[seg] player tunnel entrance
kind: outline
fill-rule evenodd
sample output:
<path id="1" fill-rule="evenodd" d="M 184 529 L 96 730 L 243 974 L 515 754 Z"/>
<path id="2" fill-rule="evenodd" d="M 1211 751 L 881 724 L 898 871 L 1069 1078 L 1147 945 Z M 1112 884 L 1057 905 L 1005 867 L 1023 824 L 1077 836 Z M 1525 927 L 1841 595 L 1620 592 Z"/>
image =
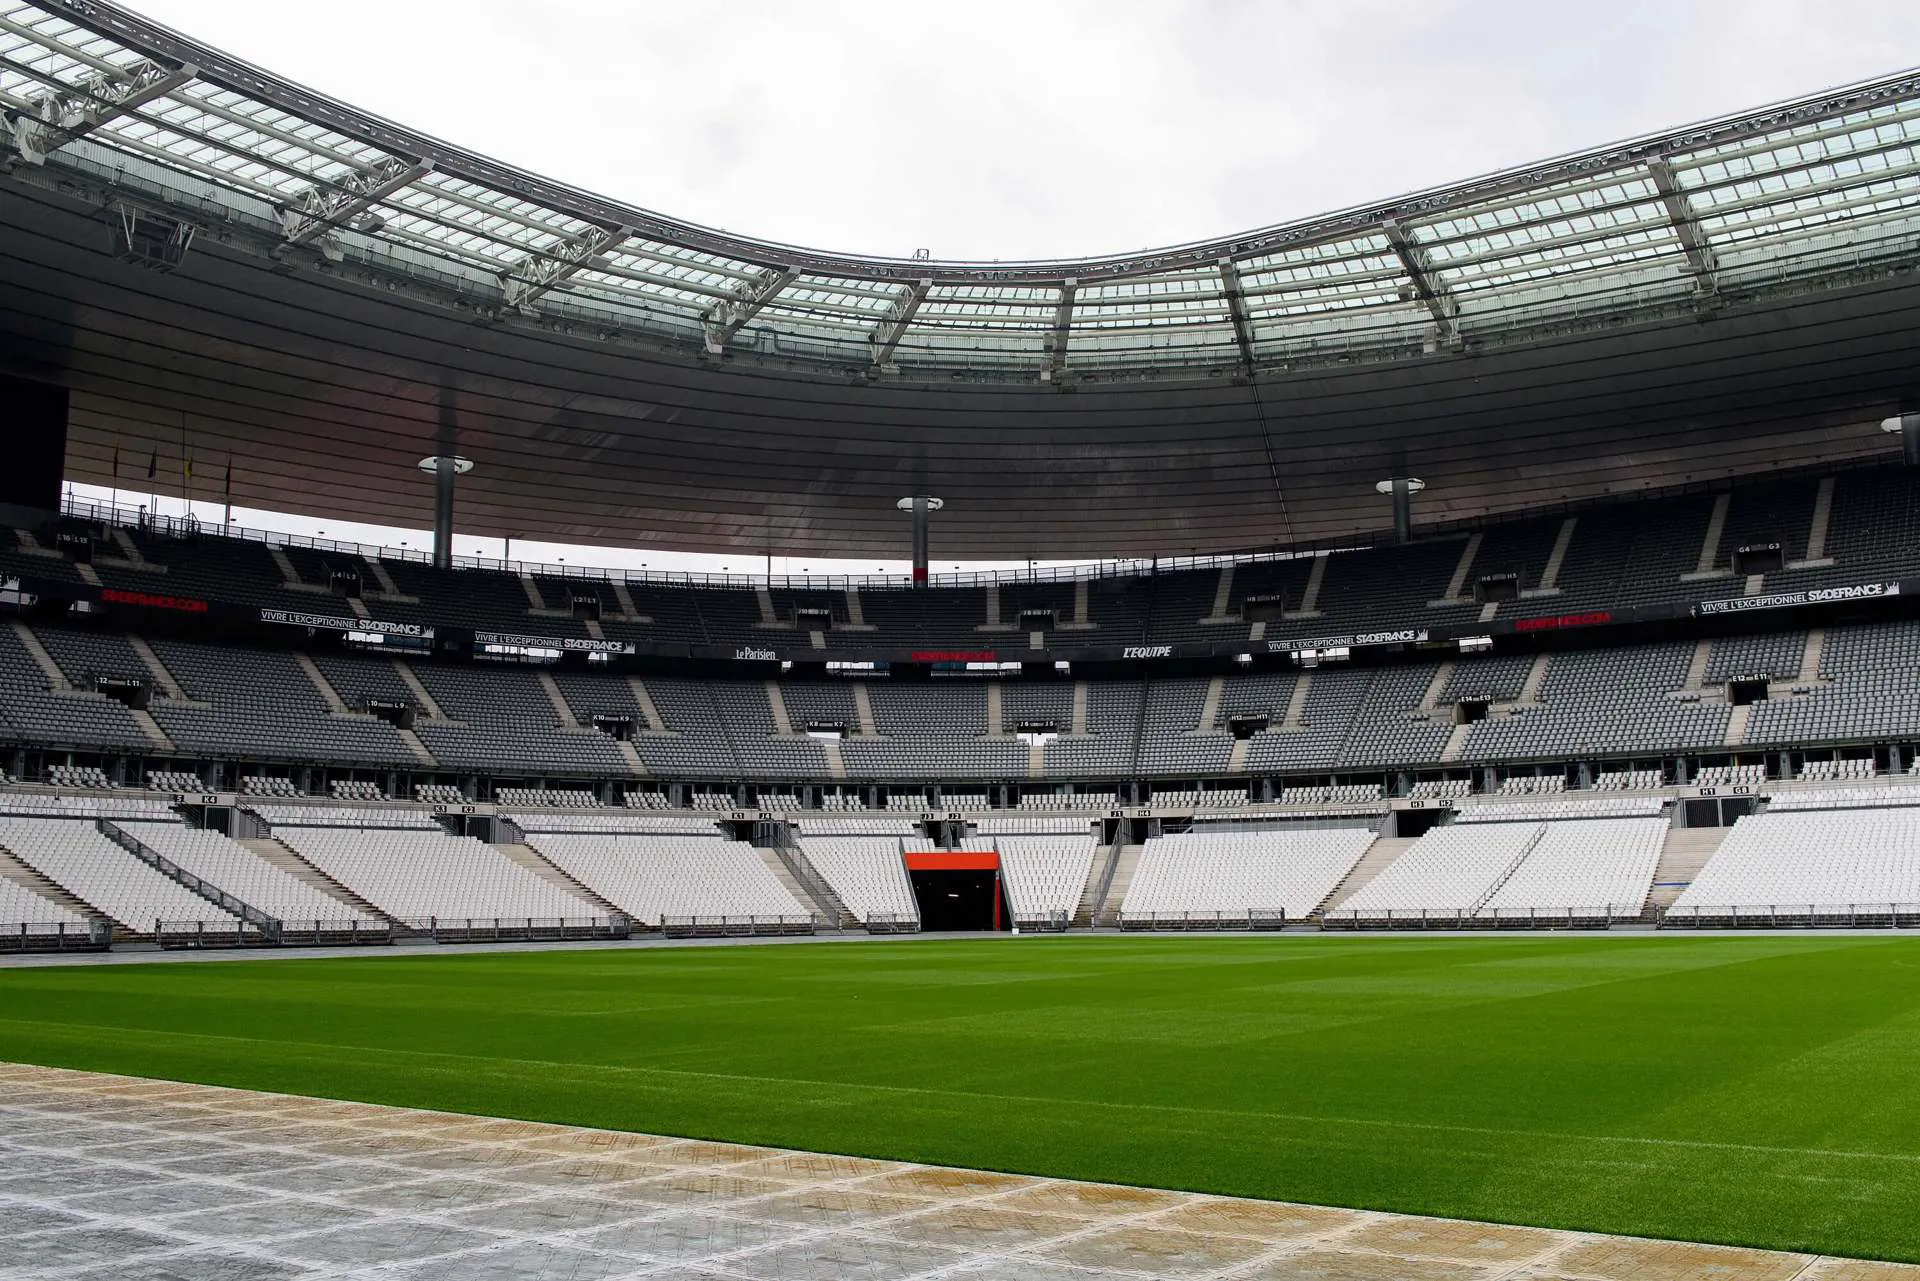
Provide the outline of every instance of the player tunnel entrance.
<path id="1" fill-rule="evenodd" d="M 922 932 L 961 931 L 998 931 L 1010 928 L 1011 914 L 1006 903 L 998 852 L 913 852 L 904 855 L 907 873 L 919 909 Z"/>

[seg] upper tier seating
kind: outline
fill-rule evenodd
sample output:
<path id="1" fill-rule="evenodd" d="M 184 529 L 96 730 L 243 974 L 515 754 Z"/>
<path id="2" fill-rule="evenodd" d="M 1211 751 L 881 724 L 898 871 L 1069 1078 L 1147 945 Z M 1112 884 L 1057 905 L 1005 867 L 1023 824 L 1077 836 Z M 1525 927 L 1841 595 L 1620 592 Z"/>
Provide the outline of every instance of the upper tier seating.
<path id="1" fill-rule="evenodd" d="M 1429 535 L 1405 545 L 1143 574 L 1136 569 L 1083 582 L 1007 580 L 996 585 L 840 589 L 776 584 L 765 595 L 748 588 L 611 582 L 571 567 L 520 572 L 512 567 L 441 570 L 402 555 L 381 561 L 400 595 L 380 591 L 372 566 L 353 549 L 284 548 L 300 582 L 290 585 L 264 544 L 207 533 L 189 539 L 129 531 L 144 560 L 167 567 L 165 578 L 101 557 L 93 570 L 108 587 L 176 592 L 247 605 L 342 613 L 347 607 L 320 591 L 334 568 L 360 574 L 366 610 L 377 619 L 584 639 L 587 625 L 571 616 L 574 595 L 598 603 L 605 637 L 655 645 L 805 643 L 794 627 L 796 610 L 823 610 L 831 616 L 830 643 L 1012 650 L 1022 647 L 1021 610 L 1052 610 L 1061 643 L 1283 641 L 1407 627 L 1468 624 L 1484 616 L 1473 586 L 1487 575 L 1515 574 L 1521 598 L 1493 607 L 1497 618 L 1741 596 L 1748 586 L 1731 562 L 1740 546 L 1779 542 L 1787 567 L 1764 575 L 1764 592 L 1895 580 L 1920 570 L 1920 481 L 1902 467 L 1875 464 L 1835 472 L 1822 556 L 1808 560 L 1821 477 L 1754 480 L 1732 486 L 1716 547 L 1704 546 L 1720 494 L 1702 493 L 1605 503 L 1577 511 L 1494 522 L 1478 531 Z M 0 570 L 77 582 L 66 560 L 23 552 L 11 537 L 0 537 Z M 1714 681 L 1792 663 L 1786 649 L 1741 655 L 1729 648 L 1711 670 Z M 1283 602 L 1287 615 L 1278 621 L 1248 623 L 1241 614 L 1256 596 Z M 1449 686 L 1455 692 L 1512 696 L 1497 683 Z M 1565 551 L 1549 580 L 1549 565 L 1565 530 Z M 852 630 L 856 599 L 865 630 Z M 998 631 L 989 623 L 990 603 L 997 603 Z"/>
<path id="2" fill-rule="evenodd" d="M 1149 840 L 1120 906 L 1122 923 L 1189 914 L 1245 919 L 1250 911 L 1284 913 L 1288 920 L 1300 919 L 1317 909 L 1354 867 L 1377 837 L 1373 831 L 1359 826 L 1256 828 L 1231 825 Z"/>
<path id="3" fill-rule="evenodd" d="M 230 931 L 239 926 L 236 917 L 165 876 L 101 833 L 92 822 L 72 820 L 0 817 L 0 847 L 71 895 L 83 901 L 123 928 L 142 935 L 152 935 L 161 921 L 171 929 L 199 927 Z"/>

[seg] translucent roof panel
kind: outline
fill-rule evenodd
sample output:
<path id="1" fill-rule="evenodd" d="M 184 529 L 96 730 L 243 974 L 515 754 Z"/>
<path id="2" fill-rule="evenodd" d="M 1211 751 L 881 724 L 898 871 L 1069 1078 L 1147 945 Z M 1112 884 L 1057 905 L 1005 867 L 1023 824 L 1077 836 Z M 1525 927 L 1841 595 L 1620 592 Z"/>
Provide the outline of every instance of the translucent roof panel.
<path id="1" fill-rule="evenodd" d="M 1717 304 L 1722 293 L 1855 280 L 1866 263 L 1894 270 L 1920 254 L 1920 77 L 1910 72 L 1357 208 L 1213 241 L 1113 257 L 1042 263 L 971 263 L 834 254 L 719 232 L 567 187 L 371 116 L 102 2 L 73 7 L 0 0 L 0 104 L 14 161 L 108 173 L 129 201 L 226 198 L 223 233 L 294 265 L 325 258 L 405 273 L 417 288 L 439 280 L 465 305 L 494 290 L 499 317 L 514 324 L 550 311 L 705 351 L 777 352 L 781 358 L 894 375 L 972 373 L 1010 380 L 1244 373 L 1274 362 L 1439 355 L 1525 341 L 1542 332 Z"/>

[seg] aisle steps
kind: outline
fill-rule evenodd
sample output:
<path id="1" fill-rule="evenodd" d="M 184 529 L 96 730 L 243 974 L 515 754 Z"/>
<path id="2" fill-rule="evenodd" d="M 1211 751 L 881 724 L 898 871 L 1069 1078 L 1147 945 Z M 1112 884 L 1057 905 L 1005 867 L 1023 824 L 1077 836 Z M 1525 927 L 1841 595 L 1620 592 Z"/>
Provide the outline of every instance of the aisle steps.
<path id="1" fill-rule="evenodd" d="M 1732 828 L 1726 827 L 1676 828 L 1669 828 L 1656 869 L 1648 906 L 1664 910 L 1672 905 L 1679 895 L 1697 876 L 1706 863 L 1719 848 Z"/>
<path id="2" fill-rule="evenodd" d="M 1342 903 L 1375 877 L 1416 842 L 1417 837 L 1377 838 L 1349 873 L 1317 908 L 1308 914 L 1309 919 L 1320 917 Z"/>
<path id="3" fill-rule="evenodd" d="M 494 844 L 492 848 L 550 884 L 584 900 L 606 915 L 627 915 L 624 911 L 601 896 L 550 862 L 527 844 Z"/>
<path id="4" fill-rule="evenodd" d="M 317 868 L 278 840 L 271 837 L 241 838 L 238 843 L 277 868 L 314 889 L 336 900 L 356 914 L 375 921 L 391 920 L 387 915 Z"/>

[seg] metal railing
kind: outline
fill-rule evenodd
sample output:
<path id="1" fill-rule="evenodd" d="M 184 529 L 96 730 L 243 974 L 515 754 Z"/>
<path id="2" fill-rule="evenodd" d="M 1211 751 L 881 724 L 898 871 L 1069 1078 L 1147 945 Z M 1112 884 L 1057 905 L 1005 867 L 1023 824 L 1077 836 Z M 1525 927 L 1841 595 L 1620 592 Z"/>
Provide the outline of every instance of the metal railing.
<path id="1" fill-rule="evenodd" d="M 1668 908 L 1658 921 L 1662 927 L 1685 928 L 1920 928 L 1920 902 L 1883 903 L 1739 905 L 1706 905 Z"/>
<path id="2" fill-rule="evenodd" d="M 110 820 L 96 820 L 96 827 L 105 836 L 162 874 L 205 900 L 237 917 L 271 942 L 279 942 L 280 921 L 175 864 Z"/>
<path id="3" fill-rule="evenodd" d="M 729 937 L 808 935 L 815 933 L 818 926 L 817 918 L 811 914 L 801 916 L 789 915 L 718 915 L 662 916 L 660 924 L 661 934 L 670 938 Z"/>
<path id="4" fill-rule="evenodd" d="M 783 589 L 912 588 L 911 572 L 859 574 L 766 574 L 629 569 L 457 555 L 452 558 L 453 567 L 550 578 L 616 582 L 628 584 L 741 589 L 767 587 Z M 434 558 L 429 550 L 324 538 L 242 526 L 211 524 L 191 515 L 161 516 L 134 504 L 102 502 L 70 496 L 63 500 L 61 512 L 76 519 L 127 528 L 137 533 L 176 538 L 224 538 L 430 567 Z M 1324 552 L 1292 550 L 1259 550 L 1217 554 L 1136 558 L 1063 565 L 933 573 L 930 585 L 952 587 L 1128 578 L 1254 562 L 1292 560 Z"/>
<path id="5" fill-rule="evenodd" d="M 1023 933 L 1066 933 L 1070 922 L 1070 914 L 1064 911 L 1054 911 L 1045 913 L 1021 915 L 1016 914 L 1012 921 L 1015 931 Z"/>
<path id="6" fill-rule="evenodd" d="M 625 939 L 631 936 L 631 920 L 623 914 L 609 917 L 554 918 L 515 917 L 475 918 L 432 917 L 412 918 L 401 923 L 406 929 L 444 943 L 508 941 L 551 941 L 597 939 Z"/>
<path id="7" fill-rule="evenodd" d="M 106 950 L 111 944 L 111 924 L 103 919 L 95 919 L 78 925 L 66 923 L 0 923 L 0 952 L 72 951 L 77 950 Z"/>
<path id="8" fill-rule="evenodd" d="M 877 912 L 869 914 L 864 923 L 864 927 L 869 934 L 891 934 L 920 932 L 921 925 L 917 916 L 899 913 L 885 912 Z"/>
<path id="9" fill-rule="evenodd" d="M 244 920 L 234 918 L 231 923 L 196 920 L 183 921 L 156 919 L 153 939 L 164 949 L 193 948 L 228 948 L 272 945 L 274 940 Z"/>
<path id="10" fill-rule="evenodd" d="M 1250 912 L 1246 909 L 1220 911 L 1145 912 L 1121 913 L 1118 926 L 1123 930 L 1182 931 L 1208 931 L 1245 930 L 1250 928 Z"/>

